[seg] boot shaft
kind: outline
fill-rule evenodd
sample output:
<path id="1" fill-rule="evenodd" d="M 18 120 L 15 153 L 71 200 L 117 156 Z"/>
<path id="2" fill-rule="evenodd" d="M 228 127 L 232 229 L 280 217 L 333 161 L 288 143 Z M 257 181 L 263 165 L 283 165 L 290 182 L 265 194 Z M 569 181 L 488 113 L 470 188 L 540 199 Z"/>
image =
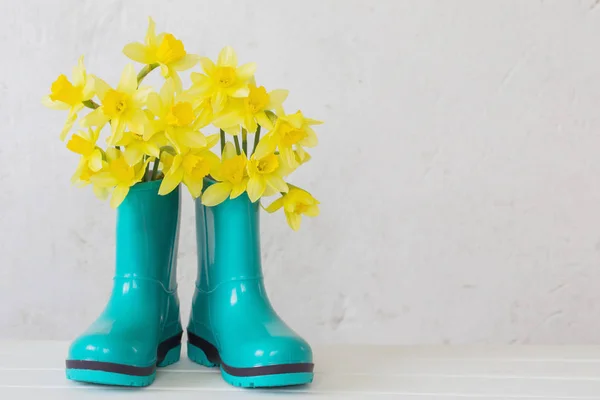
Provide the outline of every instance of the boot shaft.
<path id="1" fill-rule="evenodd" d="M 196 227 L 199 271 L 197 285 L 201 290 L 210 291 L 223 282 L 235 280 L 262 278 L 259 229 L 259 202 L 251 203 L 248 197 L 245 193 L 234 199 L 228 199 L 216 206 L 207 207 L 202 204 L 200 199 L 196 200 Z"/>
<path id="2" fill-rule="evenodd" d="M 180 210 L 180 192 L 178 187 L 172 192 L 164 196 L 157 195 L 161 180 L 137 184 L 132 187 L 124 201 L 117 209 L 116 238 L 116 277 L 151 279 L 161 282 L 166 290 L 174 290 L 176 286 L 176 261 L 178 245 L 178 230 Z"/>

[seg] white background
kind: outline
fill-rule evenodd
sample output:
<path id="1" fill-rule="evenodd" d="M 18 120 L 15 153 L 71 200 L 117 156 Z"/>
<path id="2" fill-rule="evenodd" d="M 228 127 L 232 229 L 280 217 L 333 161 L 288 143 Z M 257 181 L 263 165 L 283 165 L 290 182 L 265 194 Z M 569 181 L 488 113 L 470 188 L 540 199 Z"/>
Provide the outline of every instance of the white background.
<path id="1" fill-rule="evenodd" d="M 59 73 L 69 73 L 82 53 L 89 69 L 115 85 L 127 60 L 120 52 L 125 43 L 144 39 L 148 14 L 156 19 L 158 31 L 168 30 L 184 41 L 188 51 L 215 58 L 221 46 L 233 45 L 242 62 L 258 61 L 257 80 L 269 88 L 290 88 L 287 110 L 302 109 L 307 116 L 327 121 L 317 129 L 321 145 L 312 151 L 314 160 L 291 177 L 293 182 L 310 190 L 322 202 L 320 218 L 304 221 L 300 233 L 287 228 L 282 214 L 262 215 L 263 258 L 269 295 L 281 316 L 310 342 L 419 343 L 600 343 L 600 8 L 594 0 L 380 1 L 201 1 L 81 1 L 0 1 L 0 244 L 0 337 L 72 339 L 100 313 L 112 284 L 114 249 L 114 212 L 87 189 L 72 188 L 69 181 L 78 159 L 57 139 L 65 114 L 43 108 L 39 101 Z M 184 322 L 188 316 L 195 275 L 195 243 L 192 202 L 186 192 L 182 217 L 179 278 Z"/>

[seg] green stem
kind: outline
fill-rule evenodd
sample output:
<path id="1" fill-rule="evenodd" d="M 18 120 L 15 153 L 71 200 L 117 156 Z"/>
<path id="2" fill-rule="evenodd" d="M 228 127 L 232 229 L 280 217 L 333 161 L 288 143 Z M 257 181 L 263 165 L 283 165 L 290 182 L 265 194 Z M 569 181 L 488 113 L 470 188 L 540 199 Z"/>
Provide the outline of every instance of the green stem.
<path id="1" fill-rule="evenodd" d="M 252 154 L 256 151 L 256 148 L 259 142 L 260 138 L 261 131 L 261 127 L 262 126 L 258 125 L 255 135 L 254 140 L 254 144 Z"/>
<path id="2" fill-rule="evenodd" d="M 160 162 L 160 157 L 156 159 L 155 159 L 153 164 L 153 168 L 151 177 L 151 181 L 152 181 L 156 180 L 158 173 L 158 169 Z"/>
<path id="3" fill-rule="evenodd" d="M 145 171 L 142 180 L 142 182 L 148 182 L 150 180 L 148 176 L 149 169 L 150 163 L 148 163 L 147 165 L 146 163 Z M 145 161 L 146 157 L 145 155 L 143 161 Z"/>
<path id="4" fill-rule="evenodd" d="M 241 154 L 241 150 L 239 140 L 238 135 L 235 135 L 234 137 L 234 141 L 237 155 L 239 155 Z"/>
<path id="5" fill-rule="evenodd" d="M 242 147 L 244 154 L 248 155 L 247 154 L 248 150 L 247 141 L 247 133 L 246 129 L 242 128 Z"/>
<path id="6" fill-rule="evenodd" d="M 156 64 L 149 64 L 143 67 L 141 71 L 138 73 L 137 77 L 138 87 L 140 84 L 147 75 L 153 70 L 158 67 L 159 64 L 155 63 Z"/>
<path id="7" fill-rule="evenodd" d="M 223 152 L 225 147 L 225 133 L 221 128 L 220 131 L 220 136 L 221 152 L 221 156 Z"/>
<path id="8" fill-rule="evenodd" d="M 99 104 L 90 99 L 82 102 L 84 106 L 93 109 L 95 109 L 99 107 Z"/>

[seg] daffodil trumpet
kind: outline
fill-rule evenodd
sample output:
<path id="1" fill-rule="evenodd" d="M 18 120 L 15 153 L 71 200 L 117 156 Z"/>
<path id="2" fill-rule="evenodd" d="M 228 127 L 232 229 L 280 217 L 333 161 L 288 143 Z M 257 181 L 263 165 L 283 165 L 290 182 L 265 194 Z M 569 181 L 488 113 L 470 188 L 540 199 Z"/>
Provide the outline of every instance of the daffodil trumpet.
<path id="1" fill-rule="evenodd" d="M 298 168 L 312 159 L 307 150 L 319 144 L 313 128 L 319 121 L 307 117 L 300 111 L 289 113 L 283 110 L 289 91 L 282 89 L 268 90 L 255 81 L 256 63 L 241 62 L 233 48 L 226 46 L 219 53 L 216 60 L 190 53 L 181 40 L 167 32 L 157 32 L 155 22 L 150 18 L 144 40 L 127 44 L 122 51 L 132 61 L 142 65 L 137 69 L 134 64 L 126 65 L 117 84 L 111 85 L 95 75 L 88 73 L 81 56 L 70 77 L 62 74 L 52 83 L 49 94 L 42 99 L 45 106 L 69 113 L 59 138 L 67 141 L 67 148 L 80 157 L 72 181 L 79 186 L 90 186 L 99 198 L 110 198 L 111 207 L 118 207 L 128 194 L 131 187 L 141 182 L 161 180 L 159 195 L 166 195 L 180 185 L 185 185 L 192 196 L 209 208 L 243 195 L 254 204 L 272 196 L 281 196 L 264 208 L 270 213 L 282 209 L 291 228 L 298 230 L 302 216 L 313 217 L 317 215 L 319 202 L 307 191 L 289 183 L 288 178 Z M 154 70 L 158 70 L 163 80 L 161 87 L 155 88 L 143 84 L 144 79 Z M 190 70 L 191 85 L 184 88 L 180 74 Z M 203 185 L 204 178 L 215 181 L 208 188 Z"/>

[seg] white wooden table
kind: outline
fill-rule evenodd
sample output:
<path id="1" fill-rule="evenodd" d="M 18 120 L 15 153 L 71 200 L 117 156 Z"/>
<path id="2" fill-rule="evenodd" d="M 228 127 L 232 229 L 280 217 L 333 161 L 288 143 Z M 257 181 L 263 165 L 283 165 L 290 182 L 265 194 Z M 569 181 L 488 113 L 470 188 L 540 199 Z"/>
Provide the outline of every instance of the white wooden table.
<path id="1" fill-rule="evenodd" d="M 526 347 L 510 346 L 480 347 L 418 346 L 412 347 L 390 346 L 341 346 L 315 347 L 315 382 L 308 386 L 263 390 L 240 389 L 227 385 L 221 378 L 218 370 L 205 368 L 192 363 L 184 355 L 179 363 L 159 370 L 155 383 L 146 389 L 130 389 L 77 384 L 65 379 L 63 365 L 68 343 L 57 342 L 0 341 L 0 400 L 29 399 L 78 399 L 185 399 L 272 399 L 276 398 L 309 399 L 339 398 L 344 399 L 379 398 L 412 399 L 479 399 L 494 400 L 517 399 L 600 399 L 600 347 Z"/>

